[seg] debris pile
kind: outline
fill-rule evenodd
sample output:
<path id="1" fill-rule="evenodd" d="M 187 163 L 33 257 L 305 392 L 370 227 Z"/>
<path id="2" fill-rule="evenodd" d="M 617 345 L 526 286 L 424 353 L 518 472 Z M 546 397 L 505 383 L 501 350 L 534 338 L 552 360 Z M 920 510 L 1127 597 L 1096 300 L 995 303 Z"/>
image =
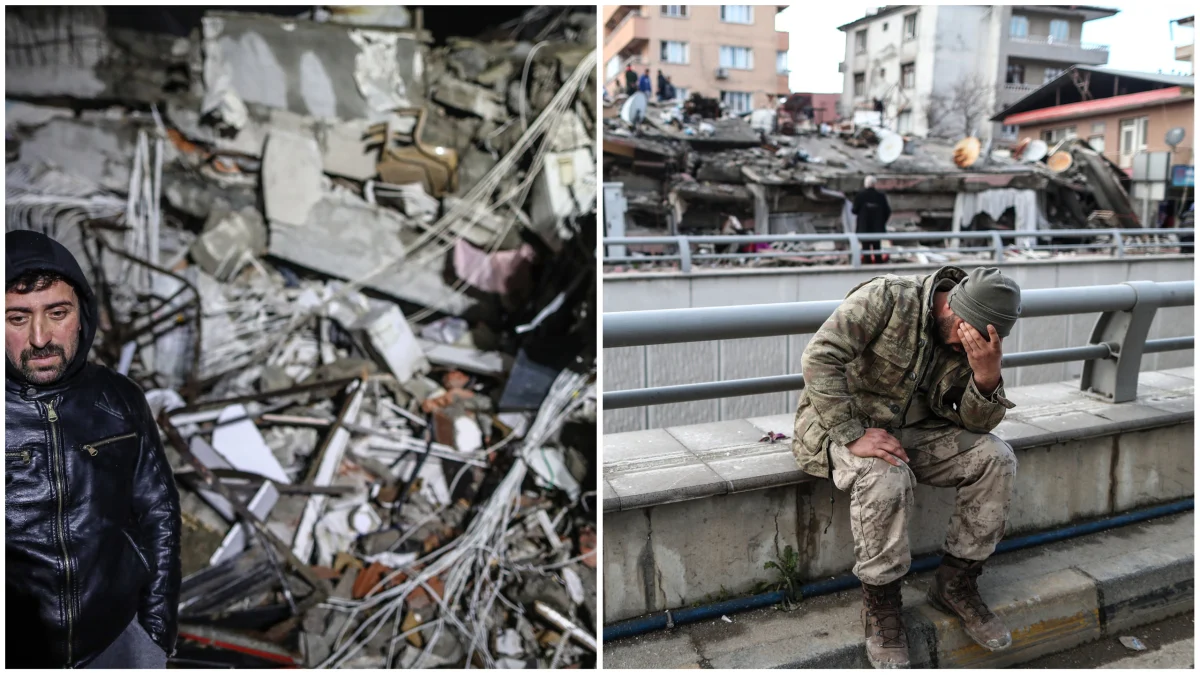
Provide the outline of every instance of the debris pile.
<path id="1" fill-rule="evenodd" d="M 851 204 L 867 176 L 876 176 L 878 188 L 888 195 L 892 210 L 889 232 L 938 232 L 927 241 L 898 241 L 886 248 L 903 251 L 897 261 L 925 262 L 990 258 L 993 248 L 978 240 L 963 240 L 962 246 L 978 246 L 980 251 L 944 251 L 947 232 L 994 230 L 1028 231 L 1042 236 L 1019 237 L 1011 254 L 1033 258 L 1077 254 L 1030 250 L 1030 246 L 1050 243 L 1113 246 L 1106 238 L 1066 239 L 1047 232 L 1056 229 L 1139 228 L 1127 190 L 1128 176 L 1080 139 L 1065 140 L 1041 158 L 1019 158 L 971 138 L 959 143 L 938 139 L 901 137 L 887 129 L 848 122 L 814 125 L 803 112 L 803 101 L 789 99 L 776 110 L 763 109 L 737 116 L 726 112 L 718 120 L 697 112 L 695 92 L 687 103 L 664 103 L 618 97 L 604 116 L 603 159 L 604 181 L 622 183 L 626 211 L 624 236 L 701 235 L 730 234 L 724 224 L 732 217 L 748 225 L 737 234 L 843 234 L 856 229 Z M 731 257 L 714 264 L 755 265 L 846 264 L 848 247 L 845 243 L 796 241 L 759 245 L 702 247 L 693 253 L 751 253 L 767 250 L 772 256 Z M 664 247 L 632 246 L 629 254 L 654 264 L 655 257 Z"/>
<path id="2" fill-rule="evenodd" d="M 350 667 L 594 667 L 596 662 L 595 327 L 595 16 L 592 7 L 501 8 L 490 32 L 474 37 L 432 34 L 423 19 L 455 8 L 320 8 L 298 16 L 161 8 L 133 17 L 117 8 L 7 9 L 6 227 L 42 230 L 71 249 L 94 282 L 103 315 L 92 357 L 140 382 L 159 421 L 185 511 L 179 665 Z"/>

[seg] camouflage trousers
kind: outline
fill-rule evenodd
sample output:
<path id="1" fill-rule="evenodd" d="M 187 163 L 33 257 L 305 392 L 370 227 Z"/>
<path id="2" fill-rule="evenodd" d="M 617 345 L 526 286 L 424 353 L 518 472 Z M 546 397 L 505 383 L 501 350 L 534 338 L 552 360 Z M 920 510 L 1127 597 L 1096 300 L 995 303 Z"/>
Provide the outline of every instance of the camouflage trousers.
<path id="1" fill-rule="evenodd" d="M 911 461 L 899 468 L 875 457 L 865 458 L 852 455 L 846 447 L 836 443 L 831 446 L 833 482 L 837 488 L 850 493 L 850 513 L 856 560 L 853 572 L 861 581 L 874 585 L 887 584 L 906 575 L 911 563 L 908 528 L 914 508 L 913 491 L 918 483 L 939 487 L 957 487 L 956 508 L 950 522 L 945 542 L 946 553 L 968 560 L 984 560 L 990 556 L 1003 536 L 1013 493 L 1017 462 L 1011 446 L 994 435 L 972 433 L 957 427 L 942 427 L 933 429 L 907 428 L 894 432 Z"/>

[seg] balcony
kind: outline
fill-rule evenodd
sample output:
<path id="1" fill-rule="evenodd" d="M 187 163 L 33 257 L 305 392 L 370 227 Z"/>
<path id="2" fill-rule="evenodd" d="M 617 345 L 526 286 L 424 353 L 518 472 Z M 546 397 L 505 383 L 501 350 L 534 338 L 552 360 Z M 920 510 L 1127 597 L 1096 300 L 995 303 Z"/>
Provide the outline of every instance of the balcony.
<path id="1" fill-rule="evenodd" d="M 1012 105 L 1034 91 L 1045 85 L 1017 83 L 1010 83 L 1002 85 L 1001 96 L 1001 101 L 1004 106 Z"/>
<path id="2" fill-rule="evenodd" d="M 606 53 L 615 53 L 623 55 L 642 51 L 650 39 L 649 20 L 638 12 L 630 12 L 605 38 Z"/>
<path id="3" fill-rule="evenodd" d="M 790 47 L 790 33 L 783 31 L 776 31 L 776 49 L 779 51 L 788 51 Z"/>
<path id="4" fill-rule="evenodd" d="M 1109 57 L 1109 46 L 1068 40 L 1061 40 L 1046 36 L 1030 36 L 1018 38 L 1010 37 L 1008 41 L 1008 52 L 1009 56 L 1042 61 L 1098 66 L 1107 64 Z"/>
<path id="5" fill-rule="evenodd" d="M 1175 61 L 1192 61 L 1194 57 L 1194 44 L 1188 44 L 1175 47 Z"/>

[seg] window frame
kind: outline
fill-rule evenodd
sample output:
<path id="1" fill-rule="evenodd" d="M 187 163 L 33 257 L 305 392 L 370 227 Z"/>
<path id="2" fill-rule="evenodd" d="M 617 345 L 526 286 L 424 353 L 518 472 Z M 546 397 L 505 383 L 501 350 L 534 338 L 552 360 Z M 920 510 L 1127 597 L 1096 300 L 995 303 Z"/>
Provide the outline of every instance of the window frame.
<path id="1" fill-rule="evenodd" d="M 863 97 L 866 95 L 865 80 L 865 72 L 852 73 L 852 89 L 855 97 Z"/>
<path id="2" fill-rule="evenodd" d="M 667 5 L 669 6 L 660 6 L 660 15 L 669 18 L 674 18 L 685 19 L 689 18 L 689 5 L 677 5 L 673 6 Z M 667 9 L 671 7 L 679 8 L 679 13 L 675 14 L 669 13 Z"/>
<path id="3" fill-rule="evenodd" d="M 867 29 L 863 28 L 855 31 L 854 36 L 854 44 L 855 54 L 867 54 Z"/>
<path id="4" fill-rule="evenodd" d="M 781 75 L 786 75 L 790 74 L 790 69 L 788 63 L 788 58 L 789 50 L 776 50 L 776 74 Z M 782 64 L 780 62 L 780 57 L 782 57 Z M 779 67 L 782 65 L 782 69 Z"/>
<path id="5" fill-rule="evenodd" d="M 753 100 L 753 92 L 721 90 L 720 97 L 721 102 L 725 104 L 727 109 L 734 114 L 740 114 L 746 112 L 754 111 Z M 739 102 L 745 102 L 747 107 L 735 109 L 729 102 L 735 96 L 739 97 Z M 744 99 L 740 98 L 744 96 Z"/>
<path id="6" fill-rule="evenodd" d="M 750 71 L 754 71 L 754 59 L 752 47 L 733 45 L 719 45 L 718 56 L 718 63 L 720 68 L 724 68 L 729 70 Z M 735 55 L 741 53 L 735 50 L 744 50 L 746 57 L 745 61 L 747 65 L 743 67 L 737 65 L 733 65 L 736 61 Z M 726 50 L 730 50 L 730 64 L 726 65 L 725 58 Z"/>
<path id="7" fill-rule="evenodd" d="M 911 41 L 917 39 L 918 35 L 917 26 L 917 19 L 919 12 L 913 12 L 913 13 L 905 15 L 902 24 L 902 41 Z M 912 29 L 911 33 L 909 32 L 910 20 Z"/>
<path id="8" fill-rule="evenodd" d="M 689 43 L 685 41 L 669 40 L 660 40 L 660 60 L 664 63 L 679 65 L 690 65 L 690 56 Z M 668 45 L 681 45 L 681 49 L 683 61 L 672 60 L 668 58 Z"/>
<path id="9" fill-rule="evenodd" d="M 741 25 L 754 25 L 754 5 L 720 5 L 719 14 L 720 22 Z M 747 13 L 747 20 L 743 21 L 731 20 L 726 17 L 726 7 L 734 7 L 745 8 Z"/>
<path id="10" fill-rule="evenodd" d="M 1028 39 L 1029 35 L 1029 20 L 1028 16 L 1021 14 L 1013 14 L 1010 18 L 1009 35 L 1010 39 Z M 1023 31 L 1020 35 L 1012 29 L 1018 24 L 1018 20 L 1023 27 Z"/>
<path id="11" fill-rule="evenodd" d="M 915 89 L 915 62 L 902 63 L 900 67 L 900 89 L 907 90 Z"/>
<path id="12" fill-rule="evenodd" d="M 1049 23 L 1048 34 L 1047 38 L 1049 43 L 1062 42 L 1070 42 L 1070 23 L 1064 19 L 1051 19 Z M 1056 36 L 1054 28 L 1057 24 L 1065 27 L 1065 35 L 1061 38 Z"/>

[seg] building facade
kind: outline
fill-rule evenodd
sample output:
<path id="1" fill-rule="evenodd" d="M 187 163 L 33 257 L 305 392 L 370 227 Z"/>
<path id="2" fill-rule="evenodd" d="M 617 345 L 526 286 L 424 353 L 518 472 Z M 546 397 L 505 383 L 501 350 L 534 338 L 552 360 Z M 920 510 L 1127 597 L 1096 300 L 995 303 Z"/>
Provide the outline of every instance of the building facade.
<path id="1" fill-rule="evenodd" d="M 770 5 L 660 6 L 617 5 L 603 7 L 604 35 L 603 53 L 606 88 L 612 94 L 618 82 L 622 84 L 626 65 L 632 65 L 639 75 L 650 68 L 654 97 L 658 97 L 657 76 L 660 69 L 670 79 L 678 98 L 685 98 L 695 92 L 722 100 L 732 112 L 741 112 L 764 107 L 774 108 L 778 97 L 788 95 L 787 54 L 790 40 L 787 32 L 775 31 L 775 14 L 787 7 Z"/>
<path id="2" fill-rule="evenodd" d="M 846 34 L 842 106 L 847 115 L 857 110 L 882 112 L 885 125 L 903 134 L 961 137 L 972 133 L 1004 145 L 1016 140 L 1015 131 L 987 121 L 993 114 L 1050 81 L 1075 64 L 1102 65 L 1108 62 L 1108 47 L 1081 42 L 1084 22 L 1115 15 L 1118 11 L 1099 7 L 1042 5 L 984 6 L 890 6 L 838 28 Z"/>

